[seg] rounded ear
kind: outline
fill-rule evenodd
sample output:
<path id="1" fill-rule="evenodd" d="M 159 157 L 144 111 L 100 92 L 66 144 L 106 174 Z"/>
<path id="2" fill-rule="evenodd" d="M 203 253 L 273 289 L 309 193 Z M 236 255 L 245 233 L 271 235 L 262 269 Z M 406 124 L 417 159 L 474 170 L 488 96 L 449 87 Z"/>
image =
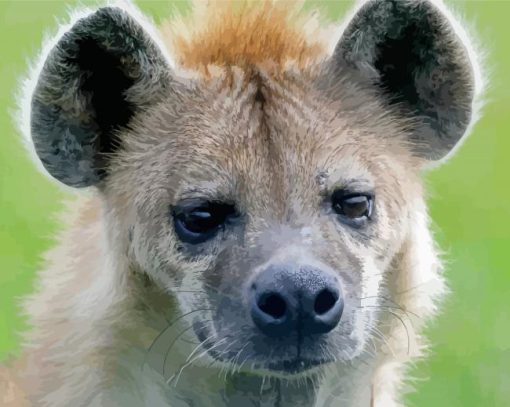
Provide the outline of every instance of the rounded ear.
<path id="1" fill-rule="evenodd" d="M 57 41 L 44 62 L 31 97 L 30 132 L 36 153 L 47 171 L 56 179 L 69 186 L 82 187 L 96 184 L 104 177 L 108 154 L 113 152 L 119 143 L 115 136 L 118 129 L 127 125 L 134 114 L 159 100 L 169 85 L 171 69 L 162 51 L 151 37 L 133 17 L 124 10 L 116 7 L 105 7 L 79 20 Z"/>
<path id="2" fill-rule="evenodd" d="M 470 58 L 469 45 L 456 31 L 455 23 L 446 13 L 438 1 L 424 0 L 369 0 L 362 5 L 347 26 L 334 51 L 331 61 L 334 68 L 331 72 L 339 72 L 341 68 L 353 69 L 365 80 L 371 81 L 378 88 L 384 101 L 400 111 L 415 124 L 410 140 L 417 154 L 429 160 L 440 160 L 449 154 L 463 137 L 472 120 L 476 83 L 476 62 Z"/>

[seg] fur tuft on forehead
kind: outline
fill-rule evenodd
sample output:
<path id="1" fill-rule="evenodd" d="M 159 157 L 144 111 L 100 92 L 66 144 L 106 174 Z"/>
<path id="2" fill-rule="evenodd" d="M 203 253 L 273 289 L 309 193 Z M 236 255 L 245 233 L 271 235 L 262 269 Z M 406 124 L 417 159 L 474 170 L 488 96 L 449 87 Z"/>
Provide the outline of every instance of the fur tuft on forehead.
<path id="1" fill-rule="evenodd" d="M 312 13 L 307 13 L 302 10 L 302 2 L 269 0 L 219 1 L 211 1 L 195 0 L 193 4 L 191 15 L 186 17 L 169 20 L 162 24 L 161 29 L 164 39 L 177 61 L 183 68 L 197 70 L 206 74 L 210 65 L 224 67 L 235 66 L 246 69 L 268 62 L 275 68 L 280 70 L 284 69 L 287 63 L 293 63 L 302 68 L 324 56 L 327 49 L 327 30 L 319 27 L 318 17 Z"/>

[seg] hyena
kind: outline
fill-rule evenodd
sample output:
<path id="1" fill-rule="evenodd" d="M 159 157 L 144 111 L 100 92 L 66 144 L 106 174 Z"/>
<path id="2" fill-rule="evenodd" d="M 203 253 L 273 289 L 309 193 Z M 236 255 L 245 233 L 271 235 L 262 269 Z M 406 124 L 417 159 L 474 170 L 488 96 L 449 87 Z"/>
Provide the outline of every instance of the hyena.
<path id="1" fill-rule="evenodd" d="M 340 29 L 321 23 L 316 14 L 307 14 L 286 2 L 199 2 L 188 19 L 173 20 L 157 29 L 132 4 L 110 5 L 78 13 L 45 50 L 26 87 L 23 129 L 42 168 L 59 182 L 75 189 L 90 187 L 71 206 L 68 225 L 55 248 L 46 255 L 46 267 L 39 275 L 37 292 L 27 300 L 25 309 L 33 328 L 26 336 L 24 355 L 4 372 L 4 404 L 15 406 L 325 406 L 401 406 L 409 362 L 423 355 L 427 346 L 419 332 L 437 310 L 439 300 L 446 291 L 441 265 L 431 234 L 421 177 L 423 170 L 449 157 L 474 124 L 481 84 L 476 57 L 465 31 L 441 2 L 429 0 L 370 0 L 359 3 Z"/>

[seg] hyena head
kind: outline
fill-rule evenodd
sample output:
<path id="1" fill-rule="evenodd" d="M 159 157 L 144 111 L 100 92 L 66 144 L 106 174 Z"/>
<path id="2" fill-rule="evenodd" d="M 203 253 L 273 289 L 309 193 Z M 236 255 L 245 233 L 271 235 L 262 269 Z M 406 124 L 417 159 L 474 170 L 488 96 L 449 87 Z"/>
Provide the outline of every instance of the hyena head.
<path id="1" fill-rule="evenodd" d="M 137 272 L 145 274 L 169 296 L 176 298 L 182 313 L 192 316 L 192 331 L 215 361 L 245 360 L 250 370 L 287 374 L 319 369 L 330 361 L 349 361 L 362 353 L 378 319 L 378 305 L 393 278 L 400 278 L 399 258 L 417 216 L 423 216 L 420 171 L 427 164 L 443 159 L 456 147 L 472 121 L 476 76 L 471 53 L 441 5 L 428 1 L 395 1 L 371 0 L 359 7 L 330 51 L 283 18 L 279 7 L 267 13 L 231 11 L 215 22 L 230 27 L 230 31 L 209 27 L 199 39 L 181 39 L 174 64 L 147 25 L 122 8 L 106 7 L 84 16 L 68 27 L 44 58 L 31 98 L 31 136 L 39 159 L 51 176 L 71 187 L 95 186 L 103 200 L 112 251 Z"/>

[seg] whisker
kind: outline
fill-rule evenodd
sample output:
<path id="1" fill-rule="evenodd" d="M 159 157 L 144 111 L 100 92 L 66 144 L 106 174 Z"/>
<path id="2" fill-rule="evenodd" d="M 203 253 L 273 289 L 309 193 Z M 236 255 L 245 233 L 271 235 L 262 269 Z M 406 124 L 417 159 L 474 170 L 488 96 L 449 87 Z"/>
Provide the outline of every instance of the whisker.
<path id="1" fill-rule="evenodd" d="M 155 344 L 165 332 L 181 319 L 195 312 L 202 311 L 211 311 L 214 309 L 208 308 L 204 308 L 202 309 L 197 309 L 183 314 L 178 317 L 171 322 L 169 324 L 164 330 L 160 332 L 154 340 L 150 347 L 148 348 L 147 352 L 150 352 Z"/>
<path id="2" fill-rule="evenodd" d="M 268 375 L 264 374 L 261 384 L 259 392 L 259 395 L 262 395 L 263 387 L 264 389 L 265 381 L 267 376 Z"/>
<path id="3" fill-rule="evenodd" d="M 166 370 L 167 360 L 169 356 L 170 352 L 173 347 L 173 346 L 180 337 L 188 331 L 193 328 L 193 325 L 190 325 L 190 326 L 180 332 L 176 338 L 172 341 L 165 354 L 163 364 L 163 377 L 167 376 L 166 375 Z"/>
<path id="4" fill-rule="evenodd" d="M 228 367 L 226 370 L 225 375 L 225 379 L 227 378 L 228 374 L 232 374 L 233 376 L 236 372 L 236 368 L 238 373 L 239 373 L 242 366 L 247 360 L 249 357 L 254 356 L 252 355 L 256 353 L 252 353 L 248 355 L 244 358 L 243 362 L 239 365 L 238 366 L 238 361 L 243 352 L 246 348 L 249 343 L 248 341 L 244 346 L 242 346 L 240 350 L 235 353 L 228 361 Z M 230 351 L 231 346 L 228 348 Z"/>
<path id="5" fill-rule="evenodd" d="M 190 360 L 187 360 L 183 366 L 180 369 L 177 375 L 176 381 L 175 382 L 174 387 L 176 387 L 180 377 L 185 368 L 190 365 L 195 361 L 197 360 L 206 354 L 213 349 L 220 345 L 226 340 L 227 340 L 227 337 L 225 337 L 215 343 L 214 345 L 207 349 L 202 352 L 202 353 Z M 172 376 L 167 382 L 168 385 L 172 379 Z"/>
<path id="6" fill-rule="evenodd" d="M 194 348 L 185 361 L 186 364 L 191 358 L 192 358 L 199 348 L 205 345 L 208 341 L 214 337 L 214 334 L 211 334 L 201 342 Z"/>
<path id="7" fill-rule="evenodd" d="M 378 328 L 374 327 L 370 327 L 370 331 L 384 342 L 394 356 L 396 357 L 395 351 L 393 349 L 389 344 L 385 336 Z"/>
<path id="8" fill-rule="evenodd" d="M 409 318 L 409 313 L 410 313 L 418 318 L 421 318 L 417 315 L 416 315 L 409 311 L 407 311 L 399 307 L 392 306 L 388 305 L 363 305 L 356 308 L 362 309 L 365 308 L 370 308 L 389 309 L 398 310 L 403 312 L 409 319 L 412 324 L 412 321 L 410 317 Z"/>
<path id="9" fill-rule="evenodd" d="M 401 322 L 405 329 L 407 337 L 407 344 L 408 344 L 407 349 L 407 353 L 409 356 L 410 352 L 410 338 L 409 331 L 407 326 L 399 315 L 395 313 L 390 310 L 387 311 L 394 316 Z"/>
<path id="10" fill-rule="evenodd" d="M 399 295 L 405 294 L 414 290 L 418 289 L 427 284 L 428 284 L 432 283 L 430 281 L 426 281 L 416 285 L 409 288 L 396 293 L 394 294 Z"/>
<path id="11" fill-rule="evenodd" d="M 376 295 L 377 296 L 371 296 L 359 298 L 361 300 L 372 298 L 380 298 L 386 301 L 391 303 L 397 308 L 406 313 L 408 313 L 420 319 L 422 318 L 417 314 L 411 311 L 406 308 L 402 307 L 403 306 L 399 304 L 389 298 L 384 296 L 380 296 Z"/>
<path id="12" fill-rule="evenodd" d="M 158 334 L 151 344 L 147 350 L 142 366 L 142 370 L 148 362 L 147 361 L 151 353 L 158 342 L 168 331 L 172 326 L 183 318 L 192 314 L 196 312 L 203 311 L 212 311 L 212 309 L 208 308 L 199 308 L 201 309 L 196 309 L 189 312 L 183 314 L 173 320 Z"/>
<path id="13" fill-rule="evenodd" d="M 259 394 L 262 394 L 263 388 L 265 383 L 266 375 L 263 376 L 263 381 L 262 381 L 260 389 Z M 272 360 L 272 357 L 274 352 L 274 348 L 270 351 L 269 355 L 268 360 Z"/>
<path id="14" fill-rule="evenodd" d="M 236 365 L 239 359 L 239 358 L 243 351 L 249 343 L 248 340 L 241 348 L 237 353 L 233 359 L 232 360 L 232 372 L 235 373 L 235 371 Z"/>
<path id="15" fill-rule="evenodd" d="M 233 357 L 230 357 L 226 364 L 224 380 L 226 383 L 227 378 L 229 373 L 233 374 L 233 367 L 232 363 Z M 234 346 L 232 345 L 238 342 L 237 338 L 236 340 L 230 343 L 227 348 L 228 352 Z"/>
<path id="16" fill-rule="evenodd" d="M 242 361 L 238 368 L 238 372 L 241 372 L 242 367 L 246 362 L 248 359 L 252 357 L 255 353 L 253 352 L 251 353 L 250 353 L 244 358 L 243 363 Z"/>
<path id="17" fill-rule="evenodd" d="M 195 342 L 197 341 L 190 340 L 183 338 L 181 338 L 181 341 L 192 345 L 197 345 L 201 342 Z"/>

